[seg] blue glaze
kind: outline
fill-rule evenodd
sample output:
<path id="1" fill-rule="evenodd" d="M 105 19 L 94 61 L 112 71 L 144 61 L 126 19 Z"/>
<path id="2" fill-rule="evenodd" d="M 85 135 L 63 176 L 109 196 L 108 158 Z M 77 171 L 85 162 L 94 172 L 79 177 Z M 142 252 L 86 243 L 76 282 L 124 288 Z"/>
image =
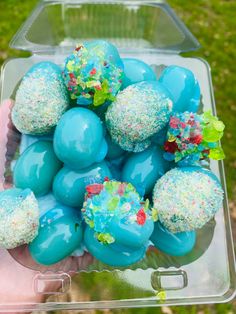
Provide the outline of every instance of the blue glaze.
<path id="1" fill-rule="evenodd" d="M 24 190 L 17 188 L 13 188 L 5 190 L 4 190 L 0 192 L 0 207 L 4 209 L 4 211 L 12 212 L 10 211 L 12 211 L 19 206 L 19 202 L 21 202 L 27 198 L 32 192 L 30 189 L 26 189 Z"/>
<path id="2" fill-rule="evenodd" d="M 44 141 L 51 141 L 53 140 L 53 136 L 48 134 L 49 135 L 37 136 L 23 134 L 21 136 L 21 140 L 19 149 L 19 153 L 21 154 L 31 145 L 36 142 L 41 140 Z"/>
<path id="3" fill-rule="evenodd" d="M 181 112 L 188 111 L 193 112 L 197 112 L 199 107 L 201 94 L 199 84 L 194 75 L 191 71 L 185 68 L 177 66 L 169 66 L 163 71 L 158 81 L 163 84 L 167 88 L 171 94 L 174 102 L 173 111 Z"/>
<path id="4" fill-rule="evenodd" d="M 124 66 L 117 49 L 112 43 L 102 40 L 94 40 L 85 43 L 87 49 L 89 50 L 98 49 L 95 47 L 99 46 L 103 52 L 104 54 L 104 60 L 108 60 L 110 62 L 114 64 L 118 67 L 122 69 L 123 69 Z"/>
<path id="5" fill-rule="evenodd" d="M 37 196 L 41 196 L 48 193 L 51 188 L 54 177 L 61 167 L 61 162 L 57 158 L 55 154 L 53 149 L 53 145 L 51 141 L 37 141 L 28 147 L 18 159 L 14 168 L 13 180 L 16 187 L 24 189 L 27 188 L 31 189 L 35 194 Z"/>
<path id="6" fill-rule="evenodd" d="M 170 169 L 169 163 L 163 158 L 163 151 L 159 147 L 153 146 L 140 153 L 133 154 L 128 158 L 122 170 L 122 181 L 132 183 L 136 188 L 139 192 L 141 186 L 144 190 L 144 194 L 149 194 L 152 190 L 157 180 L 163 175 Z"/>
<path id="7" fill-rule="evenodd" d="M 147 247 L 147 243 L 139 248 L 133 250 L 127 247 L 114 244 L 106 245 L 100 243 L 94 236 L 94 232 L 91 228 L 87 226 L 85 230 L 84 237 L 84 242 L 89 252 L 97 259 L 108 265 L 120 267 L 128 266 L 135 263 L 144 258 Z"/>
<path id="8" fill-rule="evenodd" d="M 50 80 L 50 76 L 47 74 L 51 71 L 55 72 L 56 73 L 61 76 L 62 71 L 60 67 L 54 63 L 49 61 L 42 61 L 44 62 L 37 63 L 33 65 L 25 75 L 24 77 L 31 77 L 31 74 L 35 72 L 36 70 L 38 71 L 40 70 L 42 75 L 46 75 L 44 76 L 48 79 L 46 80 Z"/>
<path id="9" fill-rule="evenodd" d="M 115 217 L 110 223 L 109 225 L 110 233 L 115 239 L 115 243 L 123 246 L 131 248 L 132 250 L 137 249 L 141 247 L 146 244 L 150 237 L 154 229 L 154 224 L 153 220 L 150 219 L 146 220 L 145 225 L 139 225 L 136 223 L 132 224 L 128 224 L 124 222 L 121 220 L 119 220 Z"/>
<path id="10" fill-rule="evenodd" d="M 143 81 L 154 81 L 156 80 L 156 76 L 154 71 L 153 70 L 149 65 L 142 61 L 137 59 L 131 58 L 126 58 L 122 59 L 124 66 L 124 77 L 122 86 L 122 90 L 130 85 Z"/>
<path id="11" fill-rule="evenodd" d="M 106 158 L 111 159 L 115 159 L 121 157 L 125 152 L 121 147 L 112 141 L 110 135 L 108 134 L 106 135 L 106 139 L 108 146 L 108 150 Z"/>
<path id="12" fill-rule="evenodd" d="M 68 206 L 75 207 L 81 207 L 83 204 L 85 192 L 86 192 L 85 187 L 92 183 L 102 183 L 106 177 L 112 178 L 110 171 L 105 162 L 103 162 L 94 164 L 87 168 L 80 170 L 75 171 L 65 166 L 59 171 L 54 180 L 53 185 L 53 193 L 57 200 L 64 204 Z"/>
<path id="13" fill-rule="evenodd" d="M 193 248 L 196 242 L 196 233 L 195 231 L 187 232 L 182 232 L 176 233 L 174 234 L 169 231 L 159 222 L 159 221 L 155 223 L 154 230 L 150 238 L 156 248 L 165 253 L 172 256 L 183 256 L 190 252 Z"/>
<path id="14" fill-rule="evenodd" d="M 58 203 L 58 202 L 52 193 L 49 193 L 45 195 L 37 198 L 38 203 L 40 211 L 40 217 L 42 217 L 46 212 L 55 207 Z"/>
<path id="15" fill-rule="evenodd" d="M 115 159 L 109 160 L 111 159 L 106 160 L 106 162 L 109 168 L 112 175 L 112 178 L 117 181 L 120 181 L 121 179 L 122 168 L 125 160 L 126 158 L 126 154 L 125 154 L 120 157 Z"/>
<path id="16" fill-rule="evenodd" d="M 166 140 L 167 136 L 168 127 L 166 127 L 162 129 L 152 137 L 152 143 L 155 144 L 162 146 L 163 146 Z"/>
<path id="17" fill-rule="evenodd" d="M 54 136 L 54 150 L 59 159 L 64 162 L 67 166 L 77 170 L 88 167 L 89 166 L 96 161 L 97 157 L 100 153 L 101 146 L 104 138 L 104 134 L 101 120 L 91 110 L 84 108 L 72 108 L 63 115 L 56 128 Z"/>
<path id="18" fill-rule="evenodd" d="M 37 263 L 45 265 L 51 265 L 56 263 L 60 261 L 70 255 L 76 248 L 80 246 L 82 239 L 83 234 L 82 229 L 82 225 L 80 216 L 77 210 L 58 204 L 55 207 L 45 213 L 40 219 L 40 226 L 38 235 L 29 245 L 29 250 L 32 257 Z"/>
<path id="19" fill-rule="evenodd" d="M 98 152 L 97 156 L 96 154 L 95 162 L 102 162 L 105 158 L 107 154 L 108 150 L 108 145 L 105 139 L 103 138 L 100 149 Z"/>

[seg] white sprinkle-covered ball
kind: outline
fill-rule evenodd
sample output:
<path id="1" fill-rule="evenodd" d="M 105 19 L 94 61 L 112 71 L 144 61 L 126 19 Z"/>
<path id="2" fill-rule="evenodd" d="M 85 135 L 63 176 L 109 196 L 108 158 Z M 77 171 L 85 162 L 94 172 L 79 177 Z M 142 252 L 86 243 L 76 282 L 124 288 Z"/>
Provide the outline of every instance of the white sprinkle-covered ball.
<path id="1" fill-rule="evenodd" d="M 22 80 L 16 93 L 15 104 L 12 110 L 12 120 L 14 125 L 21 133 L 25 134 L 40 135 L 50 133 L 57 124 L 62 115 L 69 107 L 69 97 L 62 75 L 62 71 L 59 66 L 51 62 L 41 62 L 34 65 L 25 75 Z"/>
<path id="2" fill-rule="evenodd" d="M 39 210 L 38 203 L 32 191 L 28 189 L 23 190 L 21 189 L 14 188 L 0 192 L 0 247 L 3 247 L 7 249 L 12 249 L 17 247 L 21 245 L 30 243 L 38 234 L 39 220 Z"/>
<path id="3" fill-rule="evenodd" d="M 115 143 L 119 144 L 122 149 L 129 151 L 138 152 L 143 150 L 151 144 L 151 137 L 167 125 L 172 109 L 172 100 L 167 90 L 159 83 L 155 81 L 151 81 L 147 82 L 143 82 L 131 85 L 118 94 L 116 99 L 108 108 L 106 115 L 106 119 L 107 127 L 112 138 Z"/>
<path id="4" fill-rule="evenodd" d="M 184 167 L 180 168 L 175 168 L 171 170 L 158 180 L 153 191 L 153 201 L 154 207 L 158 212 L 158 219 L 169 231 L 174 233 L 194 230 L 203 227 L 209 220 L 213 218 L 217 211 L 222 208 L 223 194 L 222 188 L 216 176 L 209 170 L 198 167 Z"/>

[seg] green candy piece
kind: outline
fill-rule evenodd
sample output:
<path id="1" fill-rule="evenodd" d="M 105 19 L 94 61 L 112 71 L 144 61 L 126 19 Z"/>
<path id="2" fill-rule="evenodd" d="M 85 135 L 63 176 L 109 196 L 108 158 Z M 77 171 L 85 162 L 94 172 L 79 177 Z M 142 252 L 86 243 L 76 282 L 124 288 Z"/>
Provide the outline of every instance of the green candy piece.
<path id="1" fill-rule="evenodd" d="M 225 127 L 224 123 L 221 121 L 213 121 L 213 125 L 215 129 L 216 130 L 220 132 L 223 132 Z"/>
<path id="2" fill-rule="evenodd" d="M 204 141 L 209 142 L 215 142 L 219 141 L 222 137 L 223 136 L 223 132 L 220 132 L 216 130 L 210 125 L 206 127 L 203 130 L 203 137 Z"/>
<path id="3" fill-rule="evenodd" d="M 115 210 L 117 207 L 119 203 L 119 198 L 117 197 L 113 197 L 108 203 L 108 209 L 111 210 Z"/>
<path id="4" fill-rule="evenodd" d="M 211 149 L 209 154 L 209 158 L 216 160 L 221 160 L 225 158 L 225 155 L 223 149 L 221 147 L 218 147 Z"/>

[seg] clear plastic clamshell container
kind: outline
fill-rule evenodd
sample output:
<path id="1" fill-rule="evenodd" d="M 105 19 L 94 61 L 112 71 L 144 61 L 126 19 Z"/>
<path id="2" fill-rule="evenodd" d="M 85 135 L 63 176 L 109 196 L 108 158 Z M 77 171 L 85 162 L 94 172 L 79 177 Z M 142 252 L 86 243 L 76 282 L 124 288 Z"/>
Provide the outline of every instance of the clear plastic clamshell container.
<path id="1" fill-rule="evenodd" d="M 234 297 L 236 286 L 235 265 L 223 163 L 213 161 L 210 168 L 219 178 L 225 190 L 224 206 L 205 227 L 197 232 L 197 242 L 193 251 L 183 257 L 172 257 L 164 254 L 151 247 L 143 261 L 126 269 L 111 268 L 97 262 L 88 265 L 75 258 L 68 259 L 48 268 L 37 265 L 29 258 L 27 248 L 23 246 L 9 252 L 19 264 L 32 269 L 32 293 L 39 303 L 21 302 L 2 303 L 0 299 L 0 311 L 75 309 L 79 310 L 109 308 L 140 307 L 152 307 L 164 305 L 226 302 Z M 211 109 L 216 114 L 209 64 L 204 60 L 196 58 L 185 58 L 178 56 L 180 52 L 198 49 L 199 43 L 164 1 L 134 0 L 130 1 L 110 0 L 106 1 L 94 0 L 45 0 L 39 4 L 12 40 L 11 48 L 32 51 L 32 57 L 12 59 L 3 64 L 1 79 L 1 104 L 6 107 L 1 110 L 0 123 L 1 140 L 0 145 L 0 186 L 2 190 L 12 183 L 11 165 L 16 157 L 22 136 L 14 129 L 9 119 L 10 106 L 5 100 L 14 99 L 15 90 L 22 77 L 33 64 L 43 60 L 49 60 L 61 65 L 67 54 L 72 51 L 76 43 L 97 38 L 108 40 L 117 46 L 122 57 L 131 57 L 138 58 L 151 65 L 159 76 L 165 66 L 178 65 L 190 69 L 199 81 L 201 89 L 203 110 Z M 39 295 L 54 295 L 48 301 Z M 48 282 L 52 289 L 41 289 Z M 79 291 L 71 296 L 72 288 Z M 15 278 L 15 286 L 19 279 Z"/>

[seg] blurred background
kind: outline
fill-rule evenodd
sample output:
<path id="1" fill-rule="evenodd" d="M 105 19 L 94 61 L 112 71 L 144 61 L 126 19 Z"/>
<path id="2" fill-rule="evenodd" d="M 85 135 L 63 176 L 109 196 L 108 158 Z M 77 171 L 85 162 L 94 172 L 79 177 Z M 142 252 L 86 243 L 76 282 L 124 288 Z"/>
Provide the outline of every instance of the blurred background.
<path id="1" fill-rule="evenodd" d="M 236 41 L 236 0 L 198 0 L 194 1 L 170 0 L 168 2 L 191 31 L 198 39 L 202 47 L 198 51 L 182 55 L 187 56 L 196 56 L 201 57 L 207 60 L 211 66 L 214 89 L 218 115 L 224 122 L 226 126 L 225 134 L 222 144 L 226 154 L 225 164 L 227 185 L 230 203 L 230 207 L 232 220 L 233 232 L 236 238 L 236 77 L 235 73 Z M 8 46 L 10 40 L 36 4 L 38 0 L 0 0 L 0 65 L 7 59 L 12 57 L 27 56 L 27 53 L 11 50 Z M 231 314 L 236 313 L 236 301 L 229 304 L 212 305 L 181 307 L 163 307 L 155 309 L 118 310 L 96 311 L 88 312 L 91 313 L 134 313 L 193 314 Z M 78 283 L 73 286 L 71 295 L 68 301 L 73 300 L 73 295 L 82 293 Z"/>

